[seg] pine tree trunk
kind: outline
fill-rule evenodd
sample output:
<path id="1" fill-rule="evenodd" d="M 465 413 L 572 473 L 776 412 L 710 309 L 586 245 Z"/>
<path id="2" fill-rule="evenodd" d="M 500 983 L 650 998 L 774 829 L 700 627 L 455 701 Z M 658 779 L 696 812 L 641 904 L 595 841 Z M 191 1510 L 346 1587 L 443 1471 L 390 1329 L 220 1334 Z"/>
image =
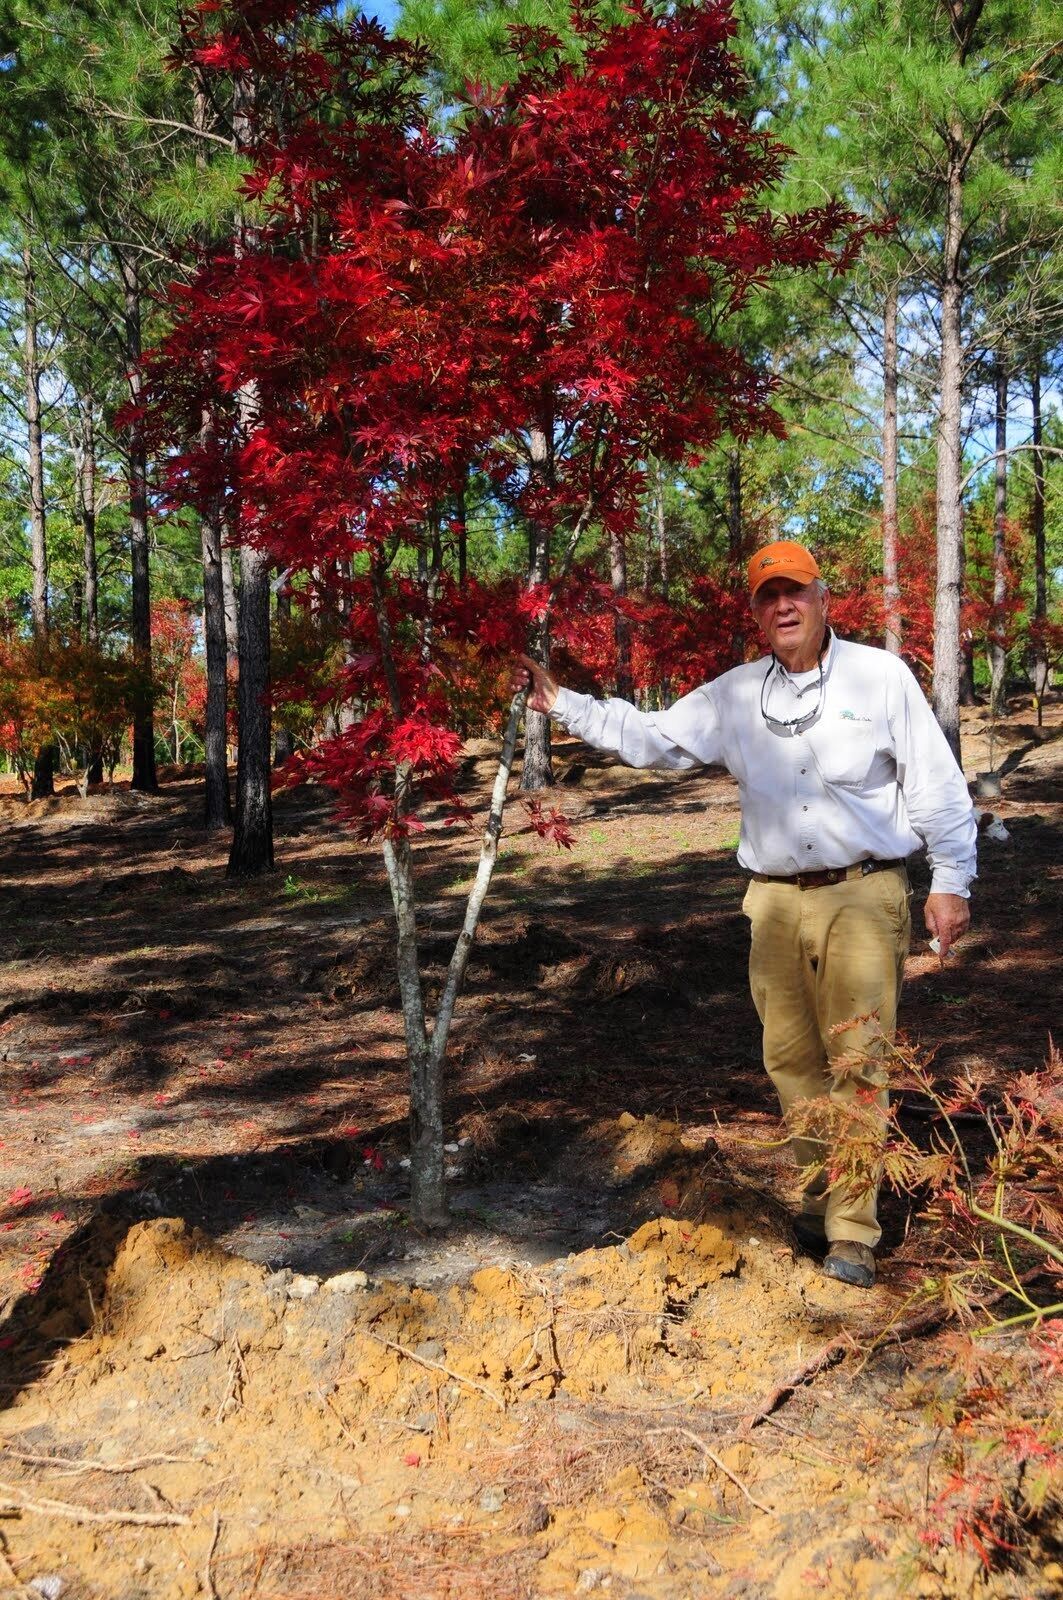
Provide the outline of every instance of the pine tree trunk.
<path id="1" fill-rule="evenodd" d="M 235 665 L 239 656 L 239 642 L 238 609 L 231 550 L 229 545 L 222 543 L 220 564 L 222 584 L 224 628 L 227 654 L 230 664 Z"/>
<path id="2" fill-rule="evenodd" d="M 728 452 L 727 479 L 728 507 L 727 512 L 729 561 L 734 568 L 738 567 L 741 561 L 743 550 L 743 522 L 741 457 L 739 449 L 735 448 Z"/>
<path id="3" fill-rule="evenodd" d="M 884 401 L 883 424 L 883 510 L 882 534 L 885 629 L 885 649 L 892 654 L 900 654 L 902 642 L 898 556 L 898 287 L 892 283 L 886 294 L 884 313 Z"/>
<path id="4" fill-rule="evenodd" d="M 291 758 L 295 749 L 294 737 L 290 728 L 282 724 L 276 731 L 274 745 L 274 765 L 279 766 Z M 288 580 L 284 579 L 277 589 L 276 602 L 276 615 L 278 623 L 282 628 L 290 622 L 291 614 L 291 589 Z"/>
<path id="5" fill-rule="evenodd" d="M 520 788 L 523 793 L 534 792 L 553 785 L 550 718 L 546 714 L 530 711 L 526 713 L 524 751 Z M 550 529 L 536 522 L 529 530 L 529 583 L 537 585 L 548 583 L 550 574 Z M 548 483 L 552 481 L 553 470 L 551 433 L 549 426 L 530 430 L 531 472 Z M 550 629 L 545 625 L 532 652 L 545 668 L 550 666 Z"/>
<path id="6" fill-rule="evenodd" d="M 76 468 L 78 487 L 78 506 L 83 538 L 83 584 L 82 593 L 84 638 L 91 648 L 99 646 L 98 587 L 98 570 L 96 538 L 96 450 L 94 405 L 92 395 L 78 396 L 77 402 L 79 422 Z M 104 773 L 102 750 L 98 742 L 89 750 L 85 776 L 86 786 L 103 783 Z"/>
<path id="7" fill-rule="evenodd" d="M 133 706 L 133 765 L 131 788 L 143 792 L 158 792 L 154 744 L 150 604 L 149 538 L 146 452 L 140 426 L 134 420 L 128 431 L 128 491 L 131 551 L 131 638 L 138 679 Z M 141 394 L 141 306 L 139 276 L 135 259 L 121 251 L 115 252 L 123 289 L 123 329 L 130 396 L 135 407 Z"/>
<path id="8" fill-rule="evenodd" d="M 1033 490 L 1030 515 L 1030 526 L 1034 550 L 1034 617 L 1036 622 L 1043 623 L 1047 615 L 1047 587 L 1045 521 L 1045 469 L 1042 443 L 1041 354 L 1039 348 L 1035 353 L 1031 379 Z M 1033 662 L 1034 693 L 1038 727 L 1043 723 L 1043 700 L 1049 677 L 1048 663 L 1044 647 L 1040 644 L 1035 651 Z"/>
<path id="9" fill-rule="evenodd" d="M 254 877 L 272 869 L 274 863 L 271 794 L 270 623 L 271 592 L 269 556 L 243 543 L 240 549 L 240 588 L 238 610 L 238 657 L 239 661 L 237 790 L 233 837 L 227 871 L 229 877 Z M 249 73 L 236 73 L 233 83 L 233 124 L 238 148 L 247 148 L 250 141 L 250 114 L 253 86 Z M 240 438 L 247 440 L 257 420 L 258 398 L 254 383 L 240 388 L 237 399 Z M 242 214 L 236 218 L 236 252 L 239 257 L 258 246 L 258 233 Z M 238 485 L 235 526 L 241 527 L 239 504 L 243 491 Z"/>
<path id="10" fill-rule="evenodd" d="M 48 577 L 48 561 L 46 536 L 44 463 L 37 328 L 36 285 L 29 243 L 24 243 L 22 251 L 24 303 L 24 378 L 27 426 L 27 460 L 30 496 L 30 557 L 32 578 L 31 619 L 34 638 L 42 644 L 46 642 L 49 630 Z"/>
<path id="11" fill-rule="evenodd" d="M 630 620 L 617 608 L 614 618 L 614 636 L 616 655 L 616 692 L 619 698 L 632 702 L 634 697 L 631 660 L 631 633 Z M 614 594 L 619 600 L 627 596 L 627 569 L 625 541 L 621 533 L 613 528 L 609 534 L 611 586 Z"/>
<path id="12" fill-rule="evenodd" d="M 731 570 L 736 576 L 741 573 L 743 550 L 743 533 L 742 461 L 739 449 L 735 447 L 728 452 L 727 479 L 727 501 L 728 553 Z M 735 632 L 733 643 L 734 659 L 739 662 L 745 657 L 746 637 L 744 628 L 738 627 Z"/>
<path id="13" fill-rule="evenodd" d="M 961 519 L 960 469 L 961 465 L 962 347 L 961 317 L 963 286 L 960 261 L 963 193 L 962 129 L 954 124 L 949 130 L 947 191 L 941 290 L 941 335 L 936 490 L 936 543 L 937 565 L 932 697 L 934 713 L 956 758 L 960 761 L 959 700 L 960 681 Z"/>
<path id="14" fill-rule="evenodd" d="M 82 526 L 84 579 L 83 590 L 84 630 L 86 640 L 91 646 L 99 643 L 98 598 L 98 569 L 96 539 L 96 452 L 93 401 L 91 396 L 78 398 L 78 408 L 80 432 L 77 467 L 79 490 L 79 509 Z"/>
<path id="15" fill-rule="evenodd" d="M 273 869 L 273 848 L 271 796 L 270 631 L 270 559 L 265 553 L 245 545 L 240 552 L 238 731 L 237 786 L 234 835 L 228 865 L 228 877 L 254 876 Z"/>
<path id="16" fill-rule="evenodd" d="M 994 521 L 993 546 L 993 604 L 998 624 L 1003 621 L 1003 609 L 1007 593 L 1006 534 L 1008 475 L 1007 436 L 1008 374 L 1003 353 L 998 351 L 995 361 L 994 380 L 995 402 Z M 1006 680 L 1006 651 L 1002 643 L 995 640 L 990 644 L 990 713 L 995 719 L 1005 711 Z"/>
<path id="17" fill-rule="evenodd" d="M 663 469 L 659 461 L 656 466 L 654 504 L 658 553 L 660 588 L 662 598 L 667 602 L 669 595 L 669 558 L 665 510 Z"/>
<path id="18" fill-rule="evenodd" d="M 27 429 L 27 460 L 30 494 L 31 623 L 34 641 L 41 658 L 41 667 L 49 638 L 48 559 L 46 528 L 43 434 L 41 412 L 36 288 L 31 251 L 27 240 L 22 249 L 24 308 L 24 375 Z M 31 786 L 31 799 L 49 798 L 54 792 L 55 750 L 50 744 L 37 750 Z"/>
<path id="19" fill-rule="evenodd" d="M 228 737 L 227 718 L 228 696 L 227 667 L 228 663 L 222 571 L 222 523 L 220 506 L 215 505 L 201 520 L 201 547 L 203 574 L 203 610 L 207 687 L 205 723 L 205 780 L 204 825 L 209 831 L 224 828 L 232 822 L 228 773 Z M 212 418 L 204 411 L 200 441 L 206 443 L 212 431 Z"/>

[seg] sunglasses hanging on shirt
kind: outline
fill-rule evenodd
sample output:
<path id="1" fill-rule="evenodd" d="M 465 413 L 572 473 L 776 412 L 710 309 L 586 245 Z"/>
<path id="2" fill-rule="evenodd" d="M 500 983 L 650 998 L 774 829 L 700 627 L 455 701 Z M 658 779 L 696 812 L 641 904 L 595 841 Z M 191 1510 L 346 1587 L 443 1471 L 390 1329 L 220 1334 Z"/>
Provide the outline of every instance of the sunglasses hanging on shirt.
<path id="1" fill-rule="evenodd" d="M 774 717 L 767 710 L 766 703 L 769 682 L 780 663 L 772 651 L 771 663 L 762 683 L 760 699 L 760 710 L 763 720 L 770 731 L 782 737 L 795 737 L 812 725 L 821 714 L 824 696 L 824 681 L 823 658 L 831 637 L 831 630 L 827 626 L 817 659 L 818 674 L 817 695 L 815 704 L 811 711 L 793 719 L 781 720 Z"/>

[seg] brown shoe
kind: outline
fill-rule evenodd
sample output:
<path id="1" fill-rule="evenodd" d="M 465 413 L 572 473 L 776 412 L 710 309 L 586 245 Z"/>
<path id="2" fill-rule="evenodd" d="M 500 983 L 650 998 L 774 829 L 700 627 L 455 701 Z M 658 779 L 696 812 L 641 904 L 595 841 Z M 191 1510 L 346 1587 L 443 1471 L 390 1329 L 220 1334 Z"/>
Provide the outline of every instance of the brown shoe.
<path id="1" fill-rule="evenodd" d="M 865 1245 L 852 1241 L 832 1241 L 823 1266 L 824 1274 L 848 1284 L 868 1288 L 875 1282 L 875 1259 L 872 1250 Z"/>

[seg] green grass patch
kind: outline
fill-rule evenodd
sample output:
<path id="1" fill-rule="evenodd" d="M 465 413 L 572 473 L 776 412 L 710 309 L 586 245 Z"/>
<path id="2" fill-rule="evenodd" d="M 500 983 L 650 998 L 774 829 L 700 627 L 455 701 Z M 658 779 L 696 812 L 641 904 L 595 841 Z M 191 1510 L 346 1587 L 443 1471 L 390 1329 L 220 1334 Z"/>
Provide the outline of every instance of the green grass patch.
<path id="1" fill-rule="evenodd" d="M 283 898 L 291 903 L 304 904 L 337 905 L 349 899 L 354 892 L 354 885 L 343 885 L 332 887 L 327 887 L 306 882 L 289 873 L 285 879 L 281 892 Z"/>

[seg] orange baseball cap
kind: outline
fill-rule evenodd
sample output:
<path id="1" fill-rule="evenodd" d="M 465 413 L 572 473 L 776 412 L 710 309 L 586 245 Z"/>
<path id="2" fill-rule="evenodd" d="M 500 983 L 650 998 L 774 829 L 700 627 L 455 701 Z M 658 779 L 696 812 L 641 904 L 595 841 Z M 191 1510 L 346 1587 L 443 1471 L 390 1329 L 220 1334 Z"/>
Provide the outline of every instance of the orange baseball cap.
<path id="1" fill-rule="evenodd" d="M 806 583 L 820 577 L 820 570 L 812 553 L 796 542 L 783 540 L 773 543 L 758 550 L 748 562 L 748 581 L 751 595 L 755 595 L 760 586 L 771 579 L 780 578 Z"/>

